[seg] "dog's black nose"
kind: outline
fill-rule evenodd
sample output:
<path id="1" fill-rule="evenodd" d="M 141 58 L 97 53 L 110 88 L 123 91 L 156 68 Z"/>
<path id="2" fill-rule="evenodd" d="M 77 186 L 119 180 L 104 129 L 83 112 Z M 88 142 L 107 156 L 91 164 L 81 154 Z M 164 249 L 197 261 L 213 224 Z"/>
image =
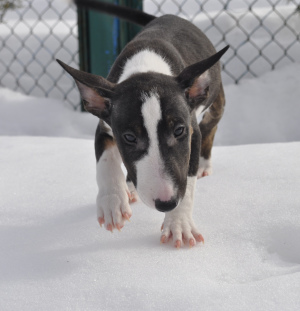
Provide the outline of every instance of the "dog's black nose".
<path id="1" fill-rule="evenodd" d="M 157 210 L 163 212 L 167 212 L 172 210 L 177 206 L 178 202 L 178 201 L 174 199 L 175 200 L 166 201 L 162 201 L 158 199 L 156 199 L 155 202 L 155 206 Z"/>

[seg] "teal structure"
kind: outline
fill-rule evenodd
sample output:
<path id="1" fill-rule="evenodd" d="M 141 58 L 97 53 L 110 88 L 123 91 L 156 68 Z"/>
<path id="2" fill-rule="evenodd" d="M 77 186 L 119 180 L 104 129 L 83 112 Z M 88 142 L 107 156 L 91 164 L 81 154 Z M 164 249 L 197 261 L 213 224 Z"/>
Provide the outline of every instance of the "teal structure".
<path id="1" fill-rule="evenodd" d="M 94 11 L 85 9 L 78 9 L 79 48 L 80 62 L 80 69 L 88 72 L 106 77 L 115 59 L 123 48 L 139 31 L 140 27 L 111 16 Z M 142 0 L 107 0 L 105 1 L 119 5 L 123 5 L 142 10 L 143 2 Z"/>

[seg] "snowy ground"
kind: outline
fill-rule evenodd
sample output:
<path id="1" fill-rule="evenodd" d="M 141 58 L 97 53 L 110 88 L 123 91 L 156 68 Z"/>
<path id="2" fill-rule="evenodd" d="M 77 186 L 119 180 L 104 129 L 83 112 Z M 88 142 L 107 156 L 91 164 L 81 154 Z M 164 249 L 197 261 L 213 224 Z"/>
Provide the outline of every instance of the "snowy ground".
<path id="1" fill-rule="evenodd" d="M 299 184 L 300 169 L 299 162 L 300 142 L 293 143 L 216 147 L 214 151 L 215 175 L 198 181 L 194 217 L 205 238 L 205 245 L 177 250 L 170 245 L 160 245 L 159 240 L 163 214 L 147 208 L 139 202 L 133 205 L 133 216 L 120 233 L 111 233 L 99 227 L 96 221 L 94 201 L 96 192 L 93 150 L 93 142 L 89 140 L 62 138 L 30 137 L 4 137 L 0 138 L 1 203 L 0 234 L 0 274 L 1 310 L 241 310 L 300 310 L 300 211 Z"/>
<path id="2" fill-rule="evenodd" d="M 99 227 L 96 220 L 95 199 L 97 191 L 95 179 L 95 165 L 92 136 L 97 121 L 95 117 L 66 109 L 61 101 L 29 97 L 0 87 L 0 215 L 0 310 L 235 310 L 299 310 L 300 304 L 300 157 L 299 99 L 300 95 L 300 64 L 295 64 L 251 80 L 245 80 L 240 86 L 226 85 L 227 107 L 216 138 L 217 147 L 213 149 L 214 174 L 197 182 L 194 217 L 206 241 L 204 245 L 176 250 L 170 245 L 160 245 L 160 228 L 164 214 L 149 209 L 139 202 L 133 205 L 133 216 L 120 233 L 111 233 Z M 249 143 L 254 145 L 223 146 Z"/>
<path id="3" fill-rule="evenodd" d="M 300 63 L 295 63 L 268 73 L 269 67 L 259 66 L 259 78 L 242 81 L 240 85 L 227 84 L 225 88 L 227 102 L 225 113 L 216 136 L 213 152 L 214 175 L 198 180 L 195 202 L 194 218 L 205 239 L 204 245 L 176 250 L 170 245 L 160 245 L 160 228 L 164 214 L 149 209 L 139 202 L 132 206 L 133 216 L 120 233 L 110 233 L 99 227 L 96 220 L 95 201 L 97 190 L 95 179 L 95 163 L 92 139 L 97 122 L 95 117 L 68 109 L 62 101 L 27 96 L 0 87 L 0 310 L 10 311 L 55 310 L 230 310 L 284 310 L 300 310 L 300 122 Z M 230 21 L 224 16 L 220 16 L 221 27 L 230 27 Z M 233 31 L 231 44 L 240 43 L 242 39 Z M 260 33 L 252 39 L 259 45 L 266 38 Z M 206 21 L 197 17 L 194 22 L 202 29 Z M 239 15 L 238 1 L 231 1 L 235 14 Z M 166 1 L 163 8 L 171 13 L 172 1 Z M 54 62 L 50 72 L 60 74 Z M 277 16 L 269 18 L 276 29 Z M 48 32 L 37 26 L 42 38 Z M 299 19 L 292 19 L 294 26 L 299 29 Z M 252 21 L 245 20 L 247 29 L 251 29 Z M 243 55 L 248 58 L 252 52 L 245 50 Z M 32 68 L 32 77 L 39 68 Z M 211 33 L 211 40 L 217 37 Z M 239 70 L 239 65 L 232 63 Z"/>

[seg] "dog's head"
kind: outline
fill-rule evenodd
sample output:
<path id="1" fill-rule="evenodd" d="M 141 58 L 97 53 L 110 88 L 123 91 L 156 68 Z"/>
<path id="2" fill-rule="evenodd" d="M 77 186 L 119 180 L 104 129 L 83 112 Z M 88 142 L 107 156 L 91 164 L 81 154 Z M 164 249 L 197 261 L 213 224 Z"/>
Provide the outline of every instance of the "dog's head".
<path id="1" fill-rule="evenodd" d="M 195 119 L 194 111 L 207 99 L 210 80 L 207 70 L 216 63 L 226 51 L 227 47 L 216 54 L 207 59 L 186 68 L 176 77 L 152 72 L 134 74 L 122 82 L 117 84 L 112 83 L 101 77 L 76 70 L 59 61 L 60 65 L 74 78 L 80 92 L 85 109 L 103 120 L 110 126 L 130 179 L 134 184 L 142 200 L 149 206 L 165 212 L 174 209 L 184 197 L 189 169 L 192 136 L 193 132 L 192 120 Z"/>

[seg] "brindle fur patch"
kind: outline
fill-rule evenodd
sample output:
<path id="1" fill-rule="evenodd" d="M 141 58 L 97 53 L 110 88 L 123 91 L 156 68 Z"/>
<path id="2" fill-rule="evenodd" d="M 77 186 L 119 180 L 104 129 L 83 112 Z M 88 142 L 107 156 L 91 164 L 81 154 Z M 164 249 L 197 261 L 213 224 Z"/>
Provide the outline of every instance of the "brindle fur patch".
<path id="1" fill-rule="evenodd" d="M 114 146 L 116 143 L 114 139 L 111 135 L 108 134 L 109 130 L 105 125 L 103 121 L 101 119 L 100 121 L 97 128 L 95 136 L 95 152 L 97 163 L 104 151 Z"/>
<path id="2" fill-rule="evenodd" d="M 221 118 L 223 114 L 225 105 L 225 99 L 223 87 L 222 86 L 220 92 L 215 101 L 204 114 L 202 121 L 200 123 L 200 131 L 202 135 L 201 156 L 205 159 L 209 159 L 211 156 L 211 151 L 214 139 L 215 134 L 217 129 L 217 125 Z"/>

